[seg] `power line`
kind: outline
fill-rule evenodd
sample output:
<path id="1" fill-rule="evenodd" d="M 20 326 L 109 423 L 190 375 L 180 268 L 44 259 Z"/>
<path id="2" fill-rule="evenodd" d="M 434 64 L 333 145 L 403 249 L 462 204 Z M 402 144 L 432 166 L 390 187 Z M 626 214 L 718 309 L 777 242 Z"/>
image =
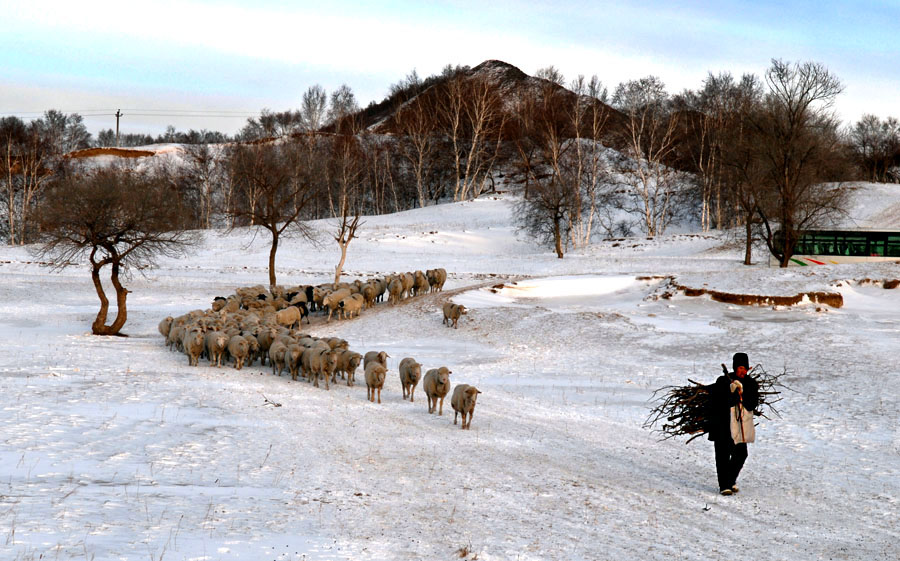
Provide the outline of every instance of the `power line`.
<path id="1" fill-rule="evenodd" d="M 162 117 L 194 117 L 224 119 L 229 118 L 249 118 L 259 116 L 259 112 L 220 110 L 189 110 L 167 109 L 126 109 L 120 111 L 128 112 L 129 116 Z M 78 114 L 83 117 L 116 116 L 116 110 L 108 109 L 96 109 L 92 110 L 57 110 L 65 114 Z M 0 116 L 44 116 L 47 111 L 0 111 Z"/>

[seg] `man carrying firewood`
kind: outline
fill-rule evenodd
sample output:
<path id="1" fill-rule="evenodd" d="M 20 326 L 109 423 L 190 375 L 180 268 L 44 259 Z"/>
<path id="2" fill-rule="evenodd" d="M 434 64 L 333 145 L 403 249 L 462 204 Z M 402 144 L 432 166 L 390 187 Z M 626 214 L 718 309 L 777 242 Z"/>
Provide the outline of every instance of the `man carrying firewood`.
<path id="1" fill-rule="evenodd" d="M 736 353 L 733 357 L 733 372 L 728 372 L 723 364 L 724 372 L 709 389 L 708 431 L 710 440 L 714 441 L 716 466 L 719 489 L 722 495 L 731 495 L 738 492 L 736 481 L 748 454 L 747 443 L 755 441 L 753 414 L 759 404 L 758 382 L 746 374 L 750 367 L 747 353 Z"/>

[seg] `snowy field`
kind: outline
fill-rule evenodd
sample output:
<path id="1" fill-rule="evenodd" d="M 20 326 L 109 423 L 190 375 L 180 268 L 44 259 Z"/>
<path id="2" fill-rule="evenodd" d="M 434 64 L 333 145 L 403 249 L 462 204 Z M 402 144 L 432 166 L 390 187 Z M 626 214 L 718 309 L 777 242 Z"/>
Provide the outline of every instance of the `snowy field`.
<path id="1" fill-rule="evenodd" d="M 440 267 L 451 273 L 444 293 L 413 298 L 396 307 L 383 304 L 349 321 L 313 322 L 311 334 L 346 338 L 354 351 L 386 350 L 390 372 L 380 405 L 367 402 L 364 384 L 319 389 L 272 374 L 268 367 L 189 367 L 185 356 L 167 350 L 156 326 L 163 317 L 209 307 L 213 297 L 266 281 L 267 238 L 243 232 L 209 236 L 194 256 L 166 262 L 129 282 L 127 338 L 88 335 L 98 304 L 85 267 L 50 273 L 23 248 L 0 247 L 0 560 L 68 559 L 178 561 L 225 560 L 463 559 L 496 560 L 698 559 L 741 558 L 770 560 L 893 559 L 900 557 L 900 388 L 896 362 L 900 341 L 900 292 L 853 280 L 900 278 L 898 263 L 781 270 L 761 264 L 744 268 L 741 250 L 721 234 L 682 234 L 599 243 L 561 259 L 517 235 L 509 217 L 510 201 L 502 196 L 366 219 L 361 238 L 350 245 L 345 278 Z M 738 350 L 771 372 L 787 371 L 780 418 L 761 421 L 735 496 L 718 496 L 712 445 L 708 440 L 665 440 L 643 428 L 655 389 L 692 380 L 711 383 Z M 458 429 L 447 399 L 442 416 L 430 415 L 420 386 L 415 403 L 402 400 L 396 365 L 408 355 L 424 363 L 423 369 L 447 365 L 454 383 L 474 384 L 481 392 L 470 432 Z M 812 290 L 840 291 L 846 304 L 839 309 L 807 304 L 790 307 L 743 307 L 680 295 L 662 300 L 670 276 L 689 286 L 747 293 L 792 294 Z M 292 239 L 278 249 L 279 284 L 326 282 L 338 259 L 337 246 L 313 247 Z M 862 190 L 854 211 L 868 226 L 895 227 L 900 191 L 874 186 Z M 455 330 L 442 326 L 441 305 L 449 298 L 470 308 Z"/>

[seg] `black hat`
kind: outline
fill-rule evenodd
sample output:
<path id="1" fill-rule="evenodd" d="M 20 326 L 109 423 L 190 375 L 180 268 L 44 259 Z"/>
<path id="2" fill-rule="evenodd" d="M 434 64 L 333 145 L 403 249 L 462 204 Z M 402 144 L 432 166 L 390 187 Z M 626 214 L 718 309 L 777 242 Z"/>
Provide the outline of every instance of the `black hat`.
<path id="1" fill-rule="evenodd" d="M 733 371 L 736 371 L 739 366 L 745 367 L 745 369 L 749 370 L 749 361 L 747 353 L 735 353 L 733 357 Z"/>

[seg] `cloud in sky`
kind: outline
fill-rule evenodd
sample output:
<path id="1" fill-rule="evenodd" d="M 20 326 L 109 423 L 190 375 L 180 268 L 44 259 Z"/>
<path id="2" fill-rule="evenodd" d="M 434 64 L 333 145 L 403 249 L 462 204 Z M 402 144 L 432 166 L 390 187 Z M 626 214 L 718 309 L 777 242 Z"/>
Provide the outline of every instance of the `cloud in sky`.
<path id="1" fill-rule="evenodd" d="M 821 61 L 848 86 L 835 107 L 845 120 L 856 120 L 863 112 L 900 116 L 896 100 L 900 85 L 896 56 L 900 49 L 894 25 L 900 20 L 900 5 L 893 2 L 704 2 L 648 0 L 641 2 L 532 2 L 501 0 L 489 3 L 461 1 L 431 2 L 313 2 L 163 0 L 143 3 L 101 1 L 67 2 L 0 2 L 4 17 L 0 27 L 0 112 L 101 109 L 181 109 L 235 111 L 252 115 L 264 107 L 280 110 L 297 107 L 302 91 L 317 82 L 330 91 L 345 83 L 353 88 L 361 105 L 382 99 L 390 86 L 415 68 L 421 77 L 436 73 L 447 63 L 475 65 L 487 59 L 503 59 L 529 73 L 552 64 L 568 76 L 596 74 L 611 88 L 621 81 L 653 74 L 660 76 L 672 92 L 699 87 L 707 72 L 764 73 L 771 58 Z M 150 118 L 133 116 L 122 124 L 127 131 L 159 133 L 168 122 L 180 129 L 205 128 L 234 133 L 246 118 Z M 87 120 L 92 130 L 115 125 L 107 118 Z"/>

